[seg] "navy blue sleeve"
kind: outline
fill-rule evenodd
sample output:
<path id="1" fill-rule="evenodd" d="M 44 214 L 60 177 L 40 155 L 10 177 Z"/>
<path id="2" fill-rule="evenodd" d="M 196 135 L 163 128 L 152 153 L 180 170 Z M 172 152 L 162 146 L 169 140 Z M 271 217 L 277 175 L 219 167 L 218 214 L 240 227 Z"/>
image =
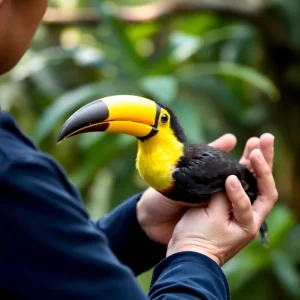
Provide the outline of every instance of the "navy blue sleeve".
<path id="1" fill-rule="evenodd" d="M 155 267 L 153 274 L 150 291 L 149 293 L 150 299 L 160 300 L 164 299 L 181 300 L 209 299 L 210 300 L 226 300 L 230 299 L 230 292 L 226 278 L 220 267 L 211 259 L 204 255 L 195 252 L 187 251 L 174 254 L 168 257 Z"/>
<path id="2" fill-rule="evenodd" d="M 111 249 L 122 263 L 129 266 L 133 271 L 137 275 L 153 267 L 166 256 L 167 246 L 158 244 L 150 240 L 142 230 L 137 220 L 136 207 L 137 203 L 140 198 L 141 194 L 138 194 L 125 201 L 110 213 L 96 221 L 96 226 L 104 232 L 108 238 Z"/>
<path id="3" fill-rule="evenodd" d="M 124 232 L 126 237 L 131 227 L 138 236 L 143 234 L 136 229 L 135 204 L 139 196 L 132 198 L 96 224 L 91 221 L 83 207 L 72 191 L 65 187 L 63 174 L 59 173 L 55 164 L 43 156 L 30 157 L 2 163 L 0 178 L 0 223 L 0 285 L 21 298 L 38 299 L 133 299 L 137 300 L 148 299 L 228 299 L 226 280 L 220 268 L 208 258 L 199 254 L 186 252 L 174 255 L 162 260 L 155 268 L 149 298 L 142 291 L 131 269 L 121 263 L 116 255 L 122 248 L 126 251 L 133 251 L 131 259 L 127 254 L 119 253 L 122 260 L 135 264 L 133 259 L 136 254 L 129 245 L 135 238 L 129 237 L 128 250 L 122 246 L 123 242 L 114 241 L 118 236 L 122 241 L 122 228 L 115 227 L 115 233 L 110 232 L 119 219 L 123 225 L 128 221 L 129 225 Z M 101 229 L 112 234 L 109 238 Z M 137 257 L 137 262 L 142 264 L 141 258 Z M 151 261 L 151 252 L 147 253 Z M 115 254 L 110 250 L 114 248 Z M 138 245 L 140 240 L 136 239 Z"/>
<path id="4" fill-rule="evenodd" d="M 99 299 L 105 295 L 105 299 L 119 299 L 121 294 L 123 299 L 146 299 L 145 295 L 139 286 L 131 270 L 120 263 L 116 256 L 110 250 L 107 238 L 89 219 L 87 213 L 60 181 L 54 168 L 49 167 L 50 161 L 26 158 L 17 162 L 9 163 L 0 181 L 1 197 L 1 203 L 0 218 L 1 222 L 0 233 L 0 263 L 1 267 L 0 278 L 1 285 L 25 298 L 34 299 Z"/>

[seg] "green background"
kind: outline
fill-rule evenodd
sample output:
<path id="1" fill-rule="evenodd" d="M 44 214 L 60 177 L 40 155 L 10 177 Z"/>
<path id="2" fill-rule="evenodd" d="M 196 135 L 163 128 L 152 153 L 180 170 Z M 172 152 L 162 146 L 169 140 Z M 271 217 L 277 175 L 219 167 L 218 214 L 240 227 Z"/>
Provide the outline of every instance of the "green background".
<path id="1" fill-rule="evenodd" d="M 57 0 L 51 2 L 50 7 L 69 10 L 79 9 L 79 14 L 87 13 L 81 8 L 91 8 L 88 12 L 89 19 L 101 19 L 101 22 L 45 22 L 40 28 L 29 50 L 16 68 L 0 80 L 1 106 L 13 114 L 21 127 L 41 149 L 56 158 L 79 190 L 92 218 L 98 218 L 112 209 L 127 197 L 146 188 L 146 184 L 141 180 L 135 168 L 136 140 L 128 136 L 104 133 L 91 133 L 76 137 L 57 145 L 56 137 L 65 120 L 78 108 L 95 99 L 114 94 L 133 94 L 147 97 L 161 102 L 173 108 L 185 129 L 190 142 L 207 143 L 227 132 L 235 134 L 239 143 L 231 154 L 239 159 L 247 138 L 269 132 L 275 135 L 275 158 L 274 171 L 279 193 L 279 200 L 268 220 L 270 231 L 270 246 L 267 250 L 260 245 L 259 239 L 248 246 L 224 267 L 230 286 L 233 299 L 300 299 L 300 158 L 300 140 L 298 136 L 300 111 L 300 1 L 212 1 L 217 5 L 210 8 L 205 6 L 206 1 L 182 1 L 185 5 L 177 7 L 176 11 L 162 18 L 134 23 L 125 22 L 114 14 L 122 6 L 148 3 L 148 1 L 95 1 Z M 144 289 L 148 291 L 151 270 L 138 278 Z M 192 2 L 198 4 L 198 8 L 188 12 L 183 8 Z M 172 4 L 172 0 L 157 2 L 159 9 Z M 146 17 L 150 9 L 146 7 L 137 17 Z"/>

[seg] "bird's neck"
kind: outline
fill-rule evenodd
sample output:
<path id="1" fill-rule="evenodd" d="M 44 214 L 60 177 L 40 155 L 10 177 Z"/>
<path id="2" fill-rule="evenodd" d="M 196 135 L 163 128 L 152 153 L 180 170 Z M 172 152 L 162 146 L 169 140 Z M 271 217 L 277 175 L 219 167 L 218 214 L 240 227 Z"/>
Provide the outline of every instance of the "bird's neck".
<path id="1" fill-rule="evenodd" d="M 172 172 L 176 166 L 180 158 L 183 154 L 184 148 L 184 144 L 178 141 L 178 139 L 171 133 L 162 135 L 158 133 L 158 134 L 149 139 L 145 141 L 138 141 L 138 149 L 136 166 L 141 176 L 150 186 L 159 191 L 163 191 L 168 189 L 173 185 Z"/>

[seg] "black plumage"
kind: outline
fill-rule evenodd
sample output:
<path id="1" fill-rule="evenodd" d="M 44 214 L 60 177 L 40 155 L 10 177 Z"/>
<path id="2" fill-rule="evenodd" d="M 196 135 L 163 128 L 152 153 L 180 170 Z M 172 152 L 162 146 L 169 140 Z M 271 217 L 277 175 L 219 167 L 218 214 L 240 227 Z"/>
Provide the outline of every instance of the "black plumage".
<path id="1" fill-rule="evenodd" d="M 246 166 L 239 163 L 235 160 L 231 158 L 229 154 L 218 149 L 207 145 L 197 145 L 185 144 L 184 153 L 173 172 L 173 178 L 175 179 L 176 185 L 185 195 L 188 193 L 189 202 L 199 202 L 200 199 L 206 200 L 213 193 L 220 191 L 225 191 L 225 181 L 228 176 L 233 175 L 237 176 L 250 199 L 253 203 L 257 195 L 257 187 L 255 178 L 252 173 L 248 170 Z"/>
<path id="2" fill-rule="evenodd" d="M 170 125 L 177 139 L 184 144 L 184 153 L 178 162 L 176 167 L 173 171 L 172 175 L 175 185 L 163 193 L 167 197 L 176 201 L 185 201 L 191 203 L 207 202 L 212 194 L 220 191 L 225 192 L 225 182 L 229 175 L 233 175 L 237 176 L 250 200 L 252 204 L 257 197 L 258 189 L 256 179 L 253 173 L 248 169 L 246 165 L 241 164 L 227 153 L 219 149 L 207 145 L 193 144 L 188 144 L 184 131 L 177 118 L 170 108 L 164 107 L 169 113 L 171 118 Z M 266 246 L 268 243 L 268 228 L 265 221 L 260 229 L 262 243 Z"/>

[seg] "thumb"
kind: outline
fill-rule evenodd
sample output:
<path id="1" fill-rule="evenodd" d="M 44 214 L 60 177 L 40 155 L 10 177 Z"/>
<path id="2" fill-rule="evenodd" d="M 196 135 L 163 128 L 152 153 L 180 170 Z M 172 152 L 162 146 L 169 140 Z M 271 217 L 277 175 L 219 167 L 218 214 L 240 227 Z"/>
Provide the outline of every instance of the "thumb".
<path id="1" fill-rule="evenodd" d="M 213 194 L 208 205 L 207 212 L 208 214 L 212 214 L 217 218 L 220 220 L 225 220 L 230 219 L 230 214 L 232 209 L 232 205 L 229 199 L 226 194 L 221 192 L 216 192 L 218 193 Z"/>
<path id="2" fill-rule="evenodd" d="M 232 204 L 233 210 L 233 216 L 240 226 L 244 228 L 252 228 L 254 224 L 254 218 L 250 200 L 237 177 L 232 175 L 228 177 L 225 184 L 227 193 Z"/>

